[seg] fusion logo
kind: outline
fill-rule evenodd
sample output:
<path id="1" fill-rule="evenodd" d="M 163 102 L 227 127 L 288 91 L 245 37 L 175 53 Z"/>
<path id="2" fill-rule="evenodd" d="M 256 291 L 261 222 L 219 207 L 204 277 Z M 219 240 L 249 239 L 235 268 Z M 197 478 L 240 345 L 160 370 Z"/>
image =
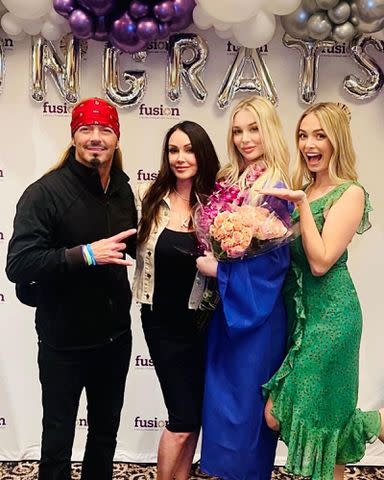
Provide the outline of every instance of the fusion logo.
<path id="1" fill-rule="evenodd" d="M 0 303 L 5 303 L 5 298 L 4 294 L 0 293 Z"/>
<path id="2" fill-rule="evenodd" d="M 226 46 L 226 50 L 227 54 L 233 54 L 237 53 L 240 47 L 234 44 L 230 41 L 227 41 Z M 260 54 L 268 54 L 268 48 L 267 44 L 258 48 Z"/>
<path id="3" fill-rule="evenodd" d="M 0 241 L 4 241 L 5 237 L 3 232 L 0 231 Z"/>
<path id="4" fill-rule="evenodd" d="M 156 172 L 151 172 L 142 170 L 144 169 L 139 169 L 137 173 L 137 180 L 140 181 L 152 181 L 156 179 L 158 175 L 158 171 Z"/>
<path id="5" fill-rule="evenodd" d="M 157 106 L 149 105 L 142 103 L 139 107 L 139 117 L 161 118 L 165 118 L 180 117 L 180 111 L 179 107 L 171 107 L 165 106 L 161 104 Z"/>
<path id="6" fill-rule="evenodd" d="M 153 53 L 162 53 L 168 50 L 168 43 L 167 41 L 163 41 L 153 40 L 155 41 L 151 41 L 146 48 L 146 50 L 150 51 Z"/>
<path id="7" fill-rule="evenodd" d="M 134 429 L 137 430 L 161 430 L 168 424 L 167 420 L 160 420 L 156 417 L 155 417 L 151 419 L 144 419 L 139 416 L 137 416 L 134 420 Z"/>
<path id="8" fill-rule="evenodd" d="M 135 359 L 135 368 L 141 369 L 144 368 L 153 368 L 153 362 L 151 358 L 145 358 L 140 355 L 137 355 Z"/>
<path id="9" fill-rule="evenodd" d="M 67 116 L 71 114 L 73 108 L 71 105 L 67 105 L 67 103 L 61 104 L 51 104 L 47 101 L 43 103 L 42 107 L 42 111 L 43 115 L 55 115 L 60 116 L 62 115 Z"/>
<path id="10" fill-rule="evenodd" d="M 0 180 L 4 178 L 4 171 L 0 169 Z"/>
<path id="11" fill-rule="evenodd" d="M 322 49 L 321 54 L 324 56 L 349 56 L 348 49 L 348 45 L 345 43 L 339 43 L 331 47 Z"/>
<path id="12" fill-rule="evenodd" d="M 81 428 L 87 428 L 88 426 L 88 424 L 87 419 L 83 418 L 78 418 L 76 422 L 76 427 Z"/>
<path id="13" fill-rule="evenodd" d="M 7 425 L 6 418 L 4 417 L 0 417 L 0 428 L 5 428 Z"/>

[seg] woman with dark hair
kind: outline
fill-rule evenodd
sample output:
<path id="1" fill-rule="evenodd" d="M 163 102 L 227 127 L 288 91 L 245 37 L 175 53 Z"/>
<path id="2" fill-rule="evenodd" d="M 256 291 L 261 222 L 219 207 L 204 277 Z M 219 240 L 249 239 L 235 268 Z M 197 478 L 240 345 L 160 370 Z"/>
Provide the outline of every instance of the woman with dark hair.
<path id="1" fill-rule="evenodd" d="M 204 378 L 204 338 L 194 319 L 194 311 L 188 309 L 188 301 L 196 273 L 195 258 L 182 252 L 195 250 L 196 243 L 191 214 L 200 195 L 208 195 L 212 192 L 219 167 L 219 162 L 210 138 L 201 126 L 191 121 L 185 121 L 170 128 L 165 137 L 160 171 L 157 178 L 149 187 L 142 199 L 142 215 L 139 225 L 138 236 L 137 261 L 133 289 L 136 300 L 142 304 L 141 313 L 143 329 L 148 347 L 160 384 L 168 412 L 168 424 L 162 435 L 158 450 L 157 480 L 188 479 L 200 429 Z"/>

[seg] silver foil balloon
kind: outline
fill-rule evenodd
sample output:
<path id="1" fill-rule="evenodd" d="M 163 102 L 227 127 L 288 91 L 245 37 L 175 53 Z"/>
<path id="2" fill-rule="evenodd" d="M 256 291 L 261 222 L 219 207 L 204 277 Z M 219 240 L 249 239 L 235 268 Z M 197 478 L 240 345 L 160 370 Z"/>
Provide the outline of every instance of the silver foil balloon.
<path id="1" fill-rule="evenodd" d="M 118 62 L 121 51 L 111 46 L 106 45 L 104 50 L 103 59 L 103 79 L 102 83 L 104 91 L 107 97 L 111 102 L 120 107 L 131 107 L 137 105 L 144 95 L 147 84 L 147 75 L 145 71 L 124 71 L 123 76 L 124 80 L 128 87 L 125 90 L 120 87 L 120 70 Z"/>
<path id="2" fill-rule="evenodd" d="M 316 12 L 320 10 L 319 6 L 317 4 L 316 0 L 302 0 L 301 5 L 302 9 L 303 8 L 311 14 Z"/>
<path id="3" fill-rule="evenodd" d="M 285 31 L 286 32 L 293 37 L 298 38 L 308 38 L 308 32 L 307 23 L 313 12 L 304 8 L 301 4 L 300 7 L 290 14 L 281 17 L 281 23 Z"/>
<path id="4" fill-rule="evenodd" d="M 309 35 L 312 39 L 319 40 L 324 40 L 330 36 L 332 31 L 332 25 L 326 13 L 324 12 L 319 12 L 312 14 L 307 23 L 307 26 Z"/>
<path id="5" fill-rule="evenodd" d="M 206 64 L 209 51 L 207 42 L 203 38 L 196 34 L 192 33 L 183 33 L 171 35 L 169 39 L 167 59 L 167 85 L 166 89 L 168 98 L 172 101 L 179 100 L 181 93 L 181 79 L 191 90 L 192 94 L 197 101 L 205 101 L 208 93 L 206 88 L 201 78 L 201 76 Z"/>
<path id="6" fill-rule="evenodd" d="M 327 9 L 333 8 L 338 4 L 339 0 L 316 0 L 318 7 L 324 10 L 329 10 Z"/>
<path id="7" fill-rule="evenodd" d="M 3 89 L 5 74 L 5 56 L 4 43 L 2 38 L 0 38 L 0 94 L 2 93 Z"/>
<path id="8" fill-rule="evenodd" d="M 359 34 L 351 41 L 350 48 L 352 57 L 362 71 L 366 74 L 367 78 L 362 80 L 353 74 L 349 75 L 344 79 L 343 86 L 351 95 L 358 99 L 362 99 L 362 100 L 371 98 L 378 94 L 384 83 L 384 75 L 382 70 L 375 60 L 366 53 L 366 48 L 370 45 L 374 46 L 379 52 L 384 52 L 384 46 L 381 41 L 372 37 Z"/>
<path id="9" fill-rule="evenodd" d="M 369 22 L 380 19 L 384 17 L 384 0 L 355 0 L 355 5 L 356 3 L 358 13 L 361 20 L 365 22 Z"/>
<path id="10" fill-rule="evenodd" d="M 32 98 L 36 101 L 40 102 L 44 100 L 47 94 L 46 75 L 49 72 L 55 83 L 62 97 L 70 103 L 76 103 L 80 97 L 80 68 L 81 54 L 80 41 L 71 35 L 66 36 L 66 49 L 64 64 L 52 43 L 40 35 L 32 37 L 32 51 L 31 82 Z"/>
<path id="11" fill-rule="evenodd" d="M 217 96 L 217 103 L 220 108 L 224 108 L 228 107 L 233 98 L 239 92 L 254 92 L 269 99 L 273 104 L 277 105 L 278 99 L 276 88 L 265 63 L 258 49 L 253 49 L 244 47 L 240 47 L 233 64 L 229 68 Z M 245 72 L 252 72 L 251 76 Z"/>
<path id="12" fill-rule="evenodd" d="M 347 21 L 340 25 L 336 25 L 333 29 L 332 34 L 332 39 L 339 43 L 349 42 L 354 36 L 356 33 L 356 28 L 351 22 Z"/>
<path id="13" fill-rule="evenodd" d="M 366 20 L 367 12 L 363 9 L 363 17 L 361 14 L 361 2 L 358 0 L 351 0 L 350 5 L 352 13 L 350 21 L 357 27 L 358 32 L 363 33 L 373 33 L 381 30 L 384 26 L 384 15 L 376 19 L 369 16 L 370 19 Z M 372 0 L 374 3 L 371 5 L 375 5 L 375 1 L 376 0 Z M 383 4 L 384 0 L 382 0 Z"/>
<path id="14" fill-rule="evenodd" d="M 344 1 L 340 1 L 334 8 L 328 10 L 327 14 L 330 20 L 335 24 L 341 24 L 347 21 L 348 20 L 351 13 L 351 8 L 348 2 Z"/>
<path id="15" fill-rule="evenodd" d="M 287 34 L 285 34 L 283 38 L 283 44 L 289 48 L 296 48 L 301 53 L 299 80 L 299 96 L 300 100 L 307 104 L 313 103 L 316 98 L 318 83 L 318 78 L 319 58 L 323 49 L 325 48 L 329 48 L 335 45 L 334 41 L 327 40 L 327 41 L 306 40 L 294 38 Z"/>

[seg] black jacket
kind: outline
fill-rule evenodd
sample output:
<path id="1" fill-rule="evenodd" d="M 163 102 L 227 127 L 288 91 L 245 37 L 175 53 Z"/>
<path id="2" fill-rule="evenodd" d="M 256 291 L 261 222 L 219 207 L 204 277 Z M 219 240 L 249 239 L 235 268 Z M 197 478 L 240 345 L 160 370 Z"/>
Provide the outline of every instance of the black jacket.
<path id="1" fill-rule="evenodd" d="M 81 245 L 96 241 L 137 226 L 137 214 L 128 176 L 119 169 L 112 168 L 110 182 L 107 193 L 103 192 L 98 172 L 77 162 L 72 153 L 63 167 L 47 174 L 27 188 L 18 203 L 14 224 L 14 232 L 9 244 L 6 272 L 9 279 L 14 283 L 37 281 L 37 293 L 36 328 L 40 340 L 58 349 L 83 348 L 104 344 L 130 329 L 130 314 L 131 294 L 126 267 L 117 265 L 87 266 L 82 255 Z M 135 241 L 131 236 L 127 243 L 128 253 L 135 256 Z"/>

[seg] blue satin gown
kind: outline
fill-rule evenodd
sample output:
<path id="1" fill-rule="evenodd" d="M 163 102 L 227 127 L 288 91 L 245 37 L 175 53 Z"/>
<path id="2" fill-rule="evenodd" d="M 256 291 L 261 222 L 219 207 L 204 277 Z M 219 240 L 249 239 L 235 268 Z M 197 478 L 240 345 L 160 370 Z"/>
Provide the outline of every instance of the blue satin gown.
<path id="1" fill-rule="evenodd" d="M 285 310 L 281 293 L 282 286 L 289 264 L 289 247 L 286 245 L 262 255 L 249 259 L 218 264 L 218 282 L 221 300 L 209 327 L 207 353 L 205 391 L 203 410 L 203 431 L 201 465 L 202 471 L 226 480 L 270 480 L 272 471 L 278 435 L 267 427 L 264 418 L 264 402 L 261 386 L 270 379 L 281 364 L 286 352 L 286 334 L 287 330 Z"/>

